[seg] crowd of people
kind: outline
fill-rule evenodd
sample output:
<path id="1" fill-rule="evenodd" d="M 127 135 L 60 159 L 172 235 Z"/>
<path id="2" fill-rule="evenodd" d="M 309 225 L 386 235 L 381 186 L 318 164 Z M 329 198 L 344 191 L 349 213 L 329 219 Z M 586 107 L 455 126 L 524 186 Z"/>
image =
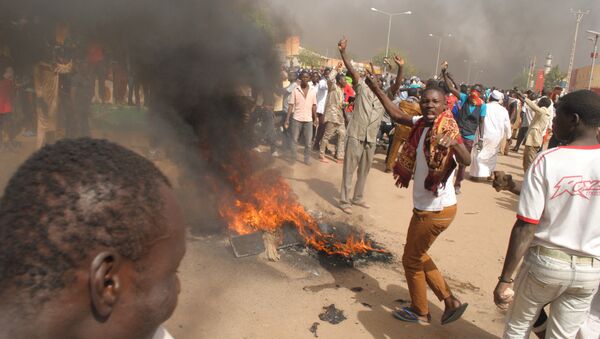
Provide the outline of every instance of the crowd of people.
<path id="1" fill-rule="evenodd" d="M 81 137 L 90 136 L 90 108 L 92 103 L 107 103 L 146 106 L 149 96 L 149 88 L 148 81 L 139 70 L 136 61 L 140 58 L 130 51 L 126 43 L 116 44 L 105 44 L 100 36 L 81 36 L 82 32 L 74 30 L 66 23 L 51 23 L 43 21 L 36 17 L 22 17 L 1 27 L 5 36 L 0 47 L 0 71 L 3 75 L 0 81 L 0 151 L 17 151 L 21 144 L 17 140 L 17 136 L 34 137 L 38 148 L 64 137 Z"/>
<path id="2" fill-rule="evenodd" d="M 441 74 L 424 82 L 416 77 L 407 78 L 403 73 L 404 59 L 394 56 L 398 74 L 376 74 L 373 66 L 358 71 L 347 55 L 347 39 L 342 39 L 338 45 L 342 62 L 333 69 L 308 70 L 300 69 L 284 79 L 280 100 L 286 105 L 279 114 L 284 115 L 282 150 L 296 161 L 298 140 L 302 138 L 305 165 L 311 165 L 311 149 L 317 151 L 320 162 L 328 162 L 327 153 L 332 136 L 338 136 L 332 156 L 336 162 L 343 162 L 339 207 L 345 213 L 352 214 L 354 206 L 370 208 L 363 193 L 377 147 L 387 141 L 386 172 L 393 172 L 397 187 L 408 187 L 413 180 L 413 216 L 409 226 L 402 260 L 411 298 L 411 305 L 393 312 L 394 317 L 406 322 L 427 323 L 431 321 L 426 294 L 427 284 L 445 306 L 441 322 L 447 324 L 460 318 L 468 306 L 456 298 L 427 252 L 439 234 L 449 227 L 457 212 L 457 198 L 468 167 L 469 181 L 493 183 L 497 190 L 507 190 L 520 195 L 518 218 L 512 232 L 504 266 L 494 296 L 497 306 L 509 310 L 504 337 L 509 338 L 526 338 L 532 329 L 541 338 L 598 338 L 600 334 L 600 298 L 589 311 L 600 282 L 600 236 L 594 223 L 599 204 L 597 163 L 600 159 L 600 95 L 590 91 L 578 91 L 564 95 L 561 86 L 539 92 L 515 89 L 502 90 L 477 84 L 457 84 L 450 73 L 447 61 L 441 65 Z M 526 180 L 521 184 L 496 169 L 498 155 L 519 154 L 523 144 L 522 168 Z M 515 282 L 512 277 L 522 259 L 522 264 Z M 355 172 L 357 182 L 352 186 Z"/>
<path id="3" fill-rule="evenodd" d="M 454 220 L 463 179 L 492 183 L 499 190 L 507 190 L 520 195 L 517 218 L 510 237 L 506 258 L 493 295 L 497 306 L 508 311 L 504 338 L 527 338 L 532 329 L 540 338 L 599 338 L 600 299 L 594 298 L 600 284 L 600 231 L 595 225 L 600 209 L 600 117 L 600 96 L 590 91 L 578 91 L 563 95 L 561 87 L 540 91 L 502 90 L 477 84 L 457 84 L 444 61 L 439 75 L 425 81 L 404 74 L 404 60 L 397 56 L 385 62 L 398 68 L 396 74 L 376 74 L 373 66 L 358 70 L 348 56 L 348 41 L 344 38 L 337 43 L 341 61 L 334 69 L 283 69 L 274 93 L 255 98 L 256 133 L 274 156 L 286 156 L 296 164 L 301 140 L 304 164 L 314 166 L 311 161 L 342 163 L 339 209 L 351 215 L 354 207 L 370 208 L 364 192 L 377 148 L 386 146 L 385 172 L 392 172 L 397 186 L 407 189 L 412 181 L 413 211 L 402 258 L 411 304 L 393 312 L 393 316 L 403 322 L 425 324 L 432 322 L 427 295 L 427 286 L 444 305 L 441 324 L 449 324 L 460 319 L 469 306 L 457 298 L 427 251 Z M 0 61 L 0 139 L 3 149 L 14 149 L 17 132 L 36 137 L 39 151 L 30 157 L 11 178 L 0 203 L 0 294 L 0 337 L 54 337 L 119 338 L 168 336 L 159 326 L 174 312 L 179 286 L 176 270 L 186 250 L 181 212 L 167 178 L 146 158 L 109 142 L 85 138 L 54 141 L 62 133 L 67 137 L 89 136 L 89 103 L 107 98 L 102 85 L 107 74 L 113 74 L 115 101 L 125 103 L 128 91 L 129 104 L 140 104 L 139 87 L 146 87 L 129 66 L 127 52 L 112 60 L 98 42 L 77 43 L 55 40 L 45 60 L 22 64 L 8 54 Z M 523 143 L 523 183 L 496 171 L 498 155 L 518 154 Z M 13 112 L 18 104 L 28 118 L 19 126 L 14 126 Z M 24 21 L 15 26 L 25 32 L 32 23 Z M 69 303 L 61 315 L 54 311 Z"/>

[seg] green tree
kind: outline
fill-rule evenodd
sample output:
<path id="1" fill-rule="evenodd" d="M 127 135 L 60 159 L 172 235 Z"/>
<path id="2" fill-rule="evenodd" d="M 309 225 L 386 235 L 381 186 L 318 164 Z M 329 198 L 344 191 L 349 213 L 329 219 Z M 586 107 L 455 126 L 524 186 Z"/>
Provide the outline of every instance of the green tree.
<path id="1" fill-rule="evenodd" d="M 513 79 L 512 84 L 514 86 L 518 88 L 523 90 L 528 88 L 529 84 L 527 82 L 529 76 L 528 72 L 529 73 L 527 68 L 523 68 L 521 72 Z"/>
<path id="2" fill-rule="evenodd" d="M 305 48 L 302 48 L 299 53 L 298 60 L 302 66 L 307 67 L 311 67 L 316 68 L 320 67 L 325 64 L 325 58 L 320 55 Z"/>
<path id="3" fill-rule="evenodd" d="M 558 65 L 553 67 L 552 67 L 548 74 L 545 75 L 544 86 L 545 87 L 550 89 L 560 85 L 560 84 L 563 80 L 565 78 L 566 74 L 561 72 Z"/>
<path id="4" fill-rule="evenodd" d="M 393 55 L 398 55 L 404 58 L 405 61 L 404 70 L 403 72 L 405 77 L 409 77 L 417 74 L 418 70 L 415 66 L 410 63 L 400 50 L 391 48 L 388 53 L 388 59 L 392 67 L 387 70 L 393 73 L 397 72 L 397 67 L 393 59 Z M 371 61 L 372 61 L 374 66 L 379 66 L 383 70 L 384 66 L 385 50 L 380 50 L 376 55 L 372 57 Z"/>

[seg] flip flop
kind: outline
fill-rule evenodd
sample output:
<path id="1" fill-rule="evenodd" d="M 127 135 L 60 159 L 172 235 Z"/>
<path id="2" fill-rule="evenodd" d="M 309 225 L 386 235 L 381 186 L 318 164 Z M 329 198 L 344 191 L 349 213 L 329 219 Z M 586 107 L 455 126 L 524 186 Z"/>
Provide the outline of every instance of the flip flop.
<path id="1" fill-rule="evenodd" d="M 397 310 L 391 313 L 397 319 L 405 322 L 422 324 L 423 325 L 428 325 L 429 323 L 430 316 L 429 314 L 427 315 L 428 321 L 425 321 L 419 318 L 419 316 L 407 307 L 403 307 L 401 310 Z"/>
<path id="2" fill-rule="evenodd" d="M 341 210 L 345 213 L 349 215 L 353 214 L 352 213 L 352 208 L 350 207 L 341 207 Z"/>
<path id="3" fill-rule="evenodd" d="M 362 202 L 352 202 L 353 205 L 359 206 L 366 209 L 370 209 L 370 206 L 366 203 L 364 201 Z"/>
<path id="4" fill-rule="evenodd" d="M 446 319 L 442 319 L 441 324 L 444 325 L 448 324 L 457 320 L 463 315 L 468 306 L 468 303 L 463 303 L 450 314 Z"/>

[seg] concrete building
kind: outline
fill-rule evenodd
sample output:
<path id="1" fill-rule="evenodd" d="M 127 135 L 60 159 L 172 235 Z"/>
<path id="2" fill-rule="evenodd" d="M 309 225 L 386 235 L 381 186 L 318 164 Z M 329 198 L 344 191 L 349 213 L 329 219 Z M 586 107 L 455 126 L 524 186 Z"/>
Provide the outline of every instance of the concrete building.
<path id="1" fill-rule="evenodd" d="M 591 65 L 581 67 L 573 70 L 572 76 L 570 81 L 570 85 L 569 92 L 582 89 L 587 89 L 589 83 L 590 77 Z M 594 68 L 594 73 L 592 79 L 591 90 L 592 90 L 600 94 L 600 63 L 597 63 Z"/>

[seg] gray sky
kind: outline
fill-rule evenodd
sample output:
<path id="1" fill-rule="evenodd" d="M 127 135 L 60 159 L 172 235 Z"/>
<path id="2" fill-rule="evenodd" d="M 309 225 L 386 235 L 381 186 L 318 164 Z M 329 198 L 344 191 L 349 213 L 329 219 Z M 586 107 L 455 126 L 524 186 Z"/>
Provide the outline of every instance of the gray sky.
<path id="1" fill-rule="evenodd" d="M 537 66 L 542 66 L 547 53 L 553 54 L 553 65 L 558 65 L 566 73 L 575 27 L 575 16 L 570 13 L 570 8 L 591 11 L 582 20 L 576 48 L 575 67 L 591 64 L 590 54 L 594 45 L 587 39 L 586 29 L 600 30 L 600 0 L 412 0 L 408 1 L 388 0 L 267 0 L 276 9 L 282 12 L 299 27 L 302 45 L 325 55 L 337 53 L 336 44 L 343 33 L 349 40 L 349 51 L 360 58 L 369 58 L 385 48 L 387 35 L 388 17 L 371 11 L 371 7 L 390 12 L 402 12 L 410 10 L 414 14 L 393 17 L 390 48 L 399 48 L 413 65 L 427 75 L 433 75 L 437 54 L 438 40 L 427 35 L 431 33 L 437 34 L 450 33 L 455 37 L 443 40 L 441 60 L 447 59 L 450 64 L 450 70 L 459 81 L 467 81 L 467 66 L 466 59 L 477 60 L 472 67 L 471 78 L 490 86 L 510 86 L 512 81 L 522 68 L 527 66 L 530 57 L 537 56 Z"/>

